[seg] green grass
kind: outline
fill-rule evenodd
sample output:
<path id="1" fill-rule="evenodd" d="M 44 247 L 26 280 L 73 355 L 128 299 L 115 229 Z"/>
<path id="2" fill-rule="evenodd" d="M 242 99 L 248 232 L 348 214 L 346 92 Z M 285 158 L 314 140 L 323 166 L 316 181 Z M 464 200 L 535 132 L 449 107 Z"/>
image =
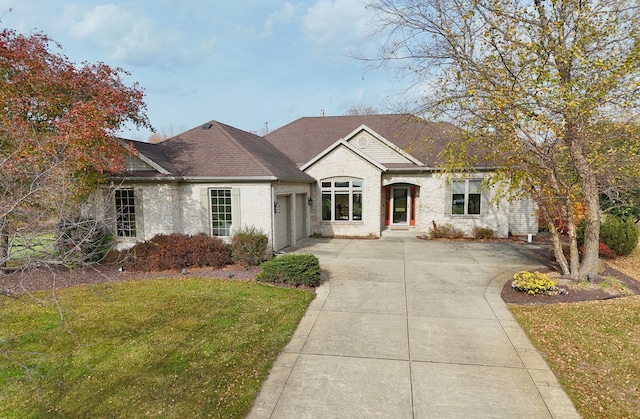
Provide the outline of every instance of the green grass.
<path id="1" fill-rule="evenodd" d="M 51 255 L 55 253 L 54 246 L 56 238 L 54 232 L 49 232 L 33 236 L 27 240 L 23 238 L 17 238 L 11 245 L 9 249 L 9 255 L 8 264 L 10 267 L 21 266 L 26 260 L 33 259 L 37 259 Z"/>
<path id="2" fill-rule="evenodd" d="M 511 310 L 536 347 L 545 357 L 550 367 L 582 416 L 588 418 L 617 417 L 640 417 L 640 295 L 609 300 L 578 303 L 529 306 L 508 305 Z"/>
<path id="3" fill-rule="evenodd" d="M 290 337 L 314 296 L 312 292 L 272 287 L 253 283 L 205 279 L 165 279 L 161 280 L 144 280 L 59 290 L 58 298 L 65 324 L 62 328 L 58 309 L 47 294 L 39 294 L 40 302 L 27 297 L 16 300 L 0 295 L 0 417 L 17 418 L 40 417 L 203 417 L 240 418 L 246 415 L 273 362 Z"/>

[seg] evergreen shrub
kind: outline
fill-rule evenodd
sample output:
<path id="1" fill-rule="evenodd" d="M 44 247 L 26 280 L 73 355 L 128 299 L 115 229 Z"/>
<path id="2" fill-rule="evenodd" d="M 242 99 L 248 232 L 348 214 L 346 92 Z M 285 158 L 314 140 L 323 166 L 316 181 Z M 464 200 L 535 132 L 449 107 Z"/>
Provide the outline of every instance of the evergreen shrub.
<path id="1" fill-rule="evenodd" d="M 257 281 L 273 283 L 281 283 L 296 286 L 302 285 L 311 286 L 319 286 L 321 270 L 318 258 L 314 255 L 308 254 L 288 254 L 277 257 L 262 264 L 262 270 L 256 277 Z"/>
<path id="2" fill-rule="evenodd" d="M 616 216 L 608 215 L 602 222 L 600 228 L 600 241 L 605 244 L 619 256 L 626 256 L 632 253 L 637 246 L 640 232 L 630 216 L 626 221 Z"/>

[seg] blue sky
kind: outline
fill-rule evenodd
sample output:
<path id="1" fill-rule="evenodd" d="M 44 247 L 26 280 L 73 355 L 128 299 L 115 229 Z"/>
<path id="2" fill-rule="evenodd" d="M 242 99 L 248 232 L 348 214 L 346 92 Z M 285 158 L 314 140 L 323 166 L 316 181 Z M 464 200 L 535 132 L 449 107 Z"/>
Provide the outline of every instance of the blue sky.
<path id="1" fill-rule="evenodd" d="M 74 62 L 103 62 L 114 67 L 121 67 L 131 73 L 129 83 L 136 81 L 145 89 L 148 114 L 155 128 L 164 133 L 176 133 L 212 119 L 246 130 L 263 134 L 266 120 L 270 131 L 303 116 L 317 116 L 323 108 L 326 115 L 341 115 L 354 105 L 368 105 L 385 111 L 389 105 L 402 101 L 405 86 L 389 72 L 368 70 L 365 64 L 350 57 L 350 52 L 375 50 L 375 40 L 369 36 L 373 31 L 369 14 L 361 0 L 237 0 L 233 1 L 157 0 L 105 1 L 81 0 L 0 0 L 3 27 L 17 30 L 22 33 L 43 32 L 62 44 L 64 53 Z M 136 139 L 147 139 L 149 132 L 125 131 L 122 135 Z"/>

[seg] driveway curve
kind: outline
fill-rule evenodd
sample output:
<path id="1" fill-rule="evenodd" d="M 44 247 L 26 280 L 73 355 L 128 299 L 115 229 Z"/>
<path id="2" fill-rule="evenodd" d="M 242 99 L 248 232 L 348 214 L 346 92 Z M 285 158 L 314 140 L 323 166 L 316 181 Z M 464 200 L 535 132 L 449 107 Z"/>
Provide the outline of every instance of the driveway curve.
<path id="1" fill-rule="evenodd" d="M 248 417 L 253 418 L 528 418 L 578 418 L 578 414 L 553 374 L 512 316 L 500 296 L 503 285 L 517 271 L 536 267 L 540 264 L 529 258 L 520 245 L 504 243 L 448 242 L 391 238 L 378 240 L 305 239 L 295 252 L 315 254 L 320 260 L 325 279 L 290 342 L 276 361 Z"/>

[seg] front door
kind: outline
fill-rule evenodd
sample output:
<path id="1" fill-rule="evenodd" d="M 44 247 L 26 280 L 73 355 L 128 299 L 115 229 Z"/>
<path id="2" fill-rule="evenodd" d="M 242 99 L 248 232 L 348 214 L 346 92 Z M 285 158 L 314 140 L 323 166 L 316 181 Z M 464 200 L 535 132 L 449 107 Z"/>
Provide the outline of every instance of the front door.
<path id="1" fill-rule="evenodd" d="M 393 188 L 392 193 L 392 224 L 406 225 L 408 222 L 408 202 L 409 188 L 405 187 L 399 187 L 397 188 Z"/>

